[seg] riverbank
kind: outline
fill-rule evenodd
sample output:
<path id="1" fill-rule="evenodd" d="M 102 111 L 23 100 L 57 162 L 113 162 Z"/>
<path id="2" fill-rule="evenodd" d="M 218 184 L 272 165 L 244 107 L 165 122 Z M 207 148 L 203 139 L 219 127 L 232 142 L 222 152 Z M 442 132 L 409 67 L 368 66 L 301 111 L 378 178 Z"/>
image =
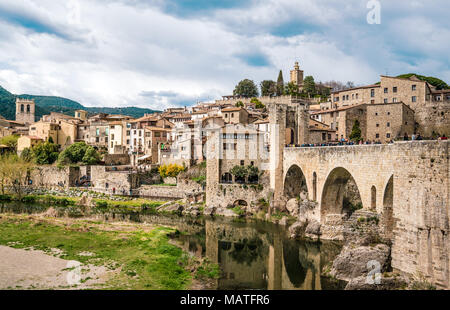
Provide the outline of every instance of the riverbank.
<path id="1" fill-rule="evenodd" d="M 170 241 L 169 235 L 181 233 L 173 228 L 159 225 L 118 222 L 100 222 L 89 219 L 56 218 L 43 214 L 24 215 L 0 214 L 0 245 L 6 246 L 0 254 L 7 258 L 0 263 L 5 268 L 0 268 L 7 273 L 0 278 L 0 289 L 112 289 L 116 290 L 133 289 L 181 289 L 202 288 L 207 286 L 208 279 L 219 277 L 218 267 L 190 255 Z M 80 267 L 68 266 L 69 261 L 79 262 Z M 16 261 L 22 261 L 27 267 L 21 270 Z M 68 281 L 67 272 L 73 272 L 68 276 L 74 281 Z"/>

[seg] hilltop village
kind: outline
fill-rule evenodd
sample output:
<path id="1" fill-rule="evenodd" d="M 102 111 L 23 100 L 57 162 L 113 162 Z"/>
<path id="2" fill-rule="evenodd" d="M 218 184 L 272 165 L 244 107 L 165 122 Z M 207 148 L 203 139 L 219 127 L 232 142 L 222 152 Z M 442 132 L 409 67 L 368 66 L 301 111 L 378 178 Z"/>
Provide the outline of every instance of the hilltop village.
<path id="1" fill-rule="evenodd" d="M 364 223 L 364 236 L 345 248 L 333 267 L 333 275 L 358 287 L 365 271 L 359 273 L 350 268 L 348 256 L 375 257 L 385 263 L 383 271 L 391 267 L 409 274 L 421 272 L 433 285 L 449 288 L 448 195 L 448 137 L 450 133 L 450 89 L 439 89 L 415 75 L 404 77 L 381 76 L 379 84 L 337 89 L 322 84 L 314 85 L 296 63 L 290 73 L 290 81 L 285 86 L 281 74 L 278 82 L 269 83 L 260 97 L 252 88 L 252 81 L 242 80 L 232 94 L 210 103 L 200 102 L 190 107 L 168 108 L 163 112 L 145 115 L 137 119 L 124 115 L 90 114 L 80 109 L 73 116 L 52 112 L 35 122 L 35 101 L 16 98 L 16 121 L 0 119 L 2 141 L 15 140 L 15 144 L 0 145 L 2 153 L 17 152 L 22 161 L 39 163 L 8 183 L 18 193 L 22 186 L 29 192 L 50 190 L 68 195 L 81 190 L 109 195 L 115 199 L 144 198 L 170 201 L 161 210 L 192 216 L 252 217 L 288 225 L 292 238 L 305 237 L 312 239 L 347 240 L 356 233 L 354 227 Z M 373 230 L 381 237 L 366 235 Z M 384 288 L 394 285 L 387 279 Z M 368 244 L 379 244 L 374 250 Z M 315 95 L 311 95 L 311 88 L 316 88 Z M 92 197 L 83 196 L 84 203 Z M 437 206 L 431 212 L 430 205 Z"/>

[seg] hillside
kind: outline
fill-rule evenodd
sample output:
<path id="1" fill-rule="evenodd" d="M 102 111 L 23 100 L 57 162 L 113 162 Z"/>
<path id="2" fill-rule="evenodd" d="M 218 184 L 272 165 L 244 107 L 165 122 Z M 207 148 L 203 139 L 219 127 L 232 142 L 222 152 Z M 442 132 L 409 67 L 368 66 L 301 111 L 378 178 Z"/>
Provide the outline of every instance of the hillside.
<path id="1" fill-rule="evenodd" d="M 419 79 L 423 81 L 425 81 L 434 86 L 439 90 L 444 89 L 448 89 L 449 87 L 447 83 L 440 79 L 435 77 L 428 77 L 420 75 L 414 73 L 411 73 L 407 74 L 403 74 L 396 77 L 401 78 L 408 78 L 414 75 Z"/>
<path id="2" fill-rule="evenodd" d="M 66 98 L 51 96 L 38 96 L 25 94 L 21 95 L 15 95 L 0 86 L 0 115 L 10 120 L 15 120 L 15 98 L 17 97 L 27 99 L 34 99 L 36 104 L 36 120 L 40 119 L 44 115 L 48 114 L 51 112 L 58 112 L 73 116 L 75 111 L 75 110 L 82 109 L 87 111 L 91 114 L 101 113 L 116 114 L 128 115 L 135 118 L 141 117 L 145 114 L 153 113 L 157 111 L 151 109 L 132 107 L 119 108 L 101 107 L 91 107 L 87 108 L 75 101 Z"/>

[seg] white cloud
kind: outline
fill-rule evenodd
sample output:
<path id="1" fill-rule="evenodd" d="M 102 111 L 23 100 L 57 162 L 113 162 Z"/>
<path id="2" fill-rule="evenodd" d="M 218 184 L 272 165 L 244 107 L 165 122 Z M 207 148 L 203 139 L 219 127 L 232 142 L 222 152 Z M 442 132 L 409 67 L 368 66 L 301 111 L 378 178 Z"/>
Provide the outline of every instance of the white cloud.
<path id="1" fill-rule="evenodd" d="M 365 23 L 365 1 L 354 0 L 348 1 L 305 0 L 253 1 L 253 5 L 238 8 L 213 10 L 199 16 L 180 16 L 164 9 L 165 3 L 159 0 L 145 3 L 137 0 L 105 1 L 74 0 L 66 2 L 22 0 L 14 1 L 0 0 L 0 85 L 16 93 L 50 94 L 67 97 L 88 106 L 125 106 L 132 105 L 157 109 L 218 97 L 222 94 L 230 94 L 239 79 L 249 78 L 258 83 L 264 79 L 276 79 L 279 69 L 284 69 L 285 80 L 294 61 L 299 58 L 306 75 L 313 75 L 316 80 L 350 80 L 359 84 L 375 82 L 387 69 L 391 75 L 415 71 L 423 74 L 441 76 L 449 81 L 449 39 L 449 31 L 442 13 L 436 12 L 436 18 L 430 18 L 433 7 L 421 7 L 420 2 L 410 5 L 403 1 L 383 2 L 382 26 L 370 26 Z M 436 0 L 437 4 L 447 6 L 446 2 Z"/>

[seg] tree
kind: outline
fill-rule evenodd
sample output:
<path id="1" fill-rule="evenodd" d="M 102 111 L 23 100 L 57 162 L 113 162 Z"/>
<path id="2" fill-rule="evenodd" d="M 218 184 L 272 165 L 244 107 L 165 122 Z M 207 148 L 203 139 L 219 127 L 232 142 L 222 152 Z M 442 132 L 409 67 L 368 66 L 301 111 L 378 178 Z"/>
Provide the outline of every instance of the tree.
<path id="1" fill-rule="evenodd" d="M 238 101 L 235 105 L 237 107 L 244 107 L 244 103 L 242 101 Z"/>
<path id="2" fill-rule="evenodd" d="M 64 151 L 59 154 L 58 160 L 58 164 L 63 165 L 79 163 L 81 162 L 85 164 L 93 164 L 97 163 L 100 159 L 100 155 L 96 150 L 89 146 L 84 142 L 77 142 L 67 147 Z"/>
<path id="3" fill-rule="evenodd" d="M 315 82 L 313 77 L 311 76 L 307 76 L 304 78 L 303 85 L 303 91 L 307 93 L 309 96 L 313 96 L 316 92 Z"/>
<path id="4" fill-rule="evenodd" d="M 32 148 L 32 156 L 37 164 L 42 165 L 48 165 L 52 164 L 58 159 L 59 153 L 59 147 L 57 144 L 53 143 L 49 140 L 43 143 L 40 143 Z"/>
<path id="5" fill-rule="evenodd" d="M 252 97 L 257 97 L 258 95 L 258 89 L 254 82 L 253 81 L 248 79 L 245 79 L 241 81 L 236 86 L 233 92 L 234 96 L 241 96 L 249 98 Z"/>
<path id="6" fill-rule="evenodd" d="M 361 139 L 362 141 L 361 134 L 360 124 L 358 120 L 355 120 L 350 136 L 349 135 L 350 140 L 354 141 L 355 142 L 359 142 Z"/>
<path id="7" fill-rule="evenodd" d="M 248 174 L 248 170 L 247 167 L 238 165 L 236 165 L 231 169 L 230 173 L 235 176 L 235 180 L 239 182 L 239 181 L 243 183 L 245 182 L 245 178 L 246 178 Z"/>
<path id="8" fill-rule="evenodd" d="M 82 159 L 82 162 L 87 165 L 94 165 L 98 163 L 101 159 L 99 152 L 92 147 L 93 146 L 88 146 L 84 155 Z"/>
<path id="9" fill-rule="evenodd" d="M 180 165 L 174 164 L 171 164 L 167 165 L 163 165 L 158 168 L 160 175 L 162 178 L 171 177 L 177 177 L 179 173 L 183 172 L 185 169 L 185 167 Z"/>
<path id="10" fill-rule="evenodd" d="M 15 194 L 21 199 L 23 193 L 23 189 L 26 184 L 27 179 L 30 172 L 33 168 L 33 164 L 25 161 L 16 155 L 8 155 L 1 158 L 0 169 L 0 176 L 2 183 L 2 193 L 4 193 L 4 185 L 9 185 Z"/>
<path id="11" fill-rule="evenodd" d="M 282 70 L 280 70 L 277 81 L 276 90 L 276 92 L 277 96 L 281 96 L 284 95 L 284 81 L 283 77 Z"/>
<path id="12" fill-rule="evenodd" d="M 277 92 L 277 85 L 275 81 L 271 80 L 265 80 L 260 83 L 261 95 L 262 96 L 272 96 L 276 94 Z"/>
<path id="13" fill-rule="evenodd" d="M 10 136 L 6 136 L 0 139 L 0 144 L 2 144 L 14 149 L 15 151 L 17 148 L 17 142 L 19 138 L 19 136 L 17 135 L 8 135 Z"/>
<path id="14" fill-rule="evenodd" d="M 263 105 L 262 102 L 257 98 L 252 98 L 250 101 L 250 103 L 255 104 L 255 108 L 258 109 L 264 109 L 265 107 L 264 103 Z"/>
<path id="15" fill-rule="evenodd" d="M 291 96 L 298 96 L 300 95 L 298 86 L 293 82 L 289 82 L 285 87 L 285 89 L 284 93 Z"/>
<path id="16" fill-rule="evenodd" d="M 26 148 L 24 149 L 23 149 L 20 155 L 20 156 L 23 160 L 28 162 L 32 162 L 34 158 L 33 155 L 33 150 L 30 148 Z"/>

